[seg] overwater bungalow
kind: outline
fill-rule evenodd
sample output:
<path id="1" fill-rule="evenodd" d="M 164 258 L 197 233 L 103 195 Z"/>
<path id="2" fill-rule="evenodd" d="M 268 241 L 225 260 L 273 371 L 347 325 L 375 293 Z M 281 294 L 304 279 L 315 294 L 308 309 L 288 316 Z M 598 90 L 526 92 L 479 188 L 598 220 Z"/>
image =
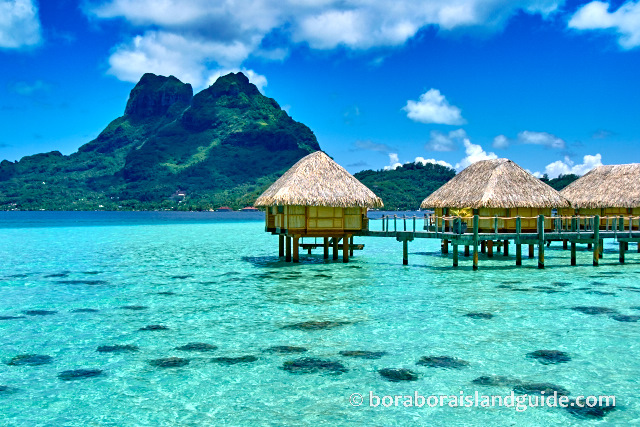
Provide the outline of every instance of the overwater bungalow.
<path id="1" fill-rule="evenodd" d="M 571 208 L 560 210 L 563 215 L 571 215 L 590 216 L 599 215 L 601 227 L 613 226 L 615 217 L 616 225 L 628 228 L 630 215 L 636 217 L 640 215 L 640 163 L 631 164 L 607 165 L 597 167 L 572 183 L 560 192 L 571 204 Z M 622 221 L 618 217 L 625 217 Z"/>
<path id="2" fill-rule="evenodd" d="M 337 259 L 339 242 L 342 240 L 344 262 L 348 262 L 349 251 L 353 248 L 353 235 L 368 229 L 367 209 L 384 206 L 381 199 L 322 151 L 318 151 L 304 157 L 294 165 L 256 200 L 254 206 L 266 207 L 266 231 L 279 235 L 280 256 L 284 255 L 286 242 L 286 259 L 297 262 L 300 239 L 311 237 L 316 242 L 320 237 L 322 244 L 307 244 L 308 248 L 324 246 L 324 256 L 328 259 L 328 247 L 333 246 L 333 258 Z"/>
<path id="3" fill-rule="evenodd" d="M 516 217 L 521 216 L 521 232 L 535 232 L 537 228 L 538 215 L 551 216 L 553 209 L 568 208 L 570 203 L 557 191 L 534 176 L 512 161 L 504 158 L 480 161 L 469 166 L 425 199 L 420 208 L 435 208 L 435 216 L 428 226 L 432 229 L 442 230 L 444 226 L 447 231 L 453 228 L 453 217 L 461 217 L 461 228 L 473 228 L 473 215 L 479 215 L 479 232 L 514 232 L 516 228 Z M 551 219 L 545 219 L 545 229 L 551 229 L 553 224 Z"/>

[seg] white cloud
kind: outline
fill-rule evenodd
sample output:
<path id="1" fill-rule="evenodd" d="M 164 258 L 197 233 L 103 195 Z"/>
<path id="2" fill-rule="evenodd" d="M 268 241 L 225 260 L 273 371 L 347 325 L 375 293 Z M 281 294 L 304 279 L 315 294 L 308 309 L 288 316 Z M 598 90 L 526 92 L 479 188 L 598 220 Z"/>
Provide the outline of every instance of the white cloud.
<path id="1" fill-rule="evenodd" d="M 453 166 L 447 162 L 442 160 L 430 159 L 426 159 L 422 157 L 416 157 L 414 161 L 416 164 L 420 163 L 424 165 L 429 164 L 435 164 L 451 168 L 453 168 Z"/>
<path id="2" fill-rule="evenodd" d="M 559 149 L 564 149 L 566 145 L 564 140 L 546 132 L 541 132 L 523 131 L 518 134 L 518 141 L 523 144 L 543 145 L 550 148 Z"/>
<path id="3" fill-rule="evenodd" d="M 617 33 L 619 45 L 625 49 L 631 49 L 640 46 L 640 1 L 627 1 L 614 12 L 609 12 L 610 3 L 599 1 L 593 1 L 579 8 L 568 23 L 569 28 L 580 30 L 606 30 Z"/>
<path id="4" fill-rule="evenodd" d="M 575 164 L 568 156 L 565 156 L 564 160 L 559 160 L 548 164 L 545 168 L 545 172 L 549 178 L 556 178 L 560 175 L 572 174 L 583 175 L 596 167 L 602 165 L 602 158 L 600 153 L 593 155 L 585 155 L 583 158 L 583 163 L 579 164 Z M 543 176 L 539 172 L 533 173 L 538 177 Z"/>
<path id="5" fill-rule="evenodd" d="M 466 132 L 462 128 L 457 130 L 451 131 L 447 134 L 434 130 L 430 131 L 430 141 L 426 144 L 425 149 L 429 151 L 438 151 L 442 152 L 447 151 L 454 151 L 458 148 L 456 146 L 459 140 L 461 140 L 467 136 Z"/>
<path id="6" fill-rule="evenodd" d="M 217 76 L 241 69 L 233 65 L 242 63 L 248 56 L 251 50 L 250 46 L 243 46 L 239 41 L 228 44 L 202 39 L 187 38 L 181 35 L 160 31 L 149 31 L 141 36 L 137 36 L 130 42 L 117 46 L 109 60 L 110 67 L 108 72 L 125 81 L 137 82 L 144 73 L 149 72 L 167 75 L 173 75 L 184 82 L 191 83 L 196 89 L 212 83 L 212 76 Z M 251 81 L 259 87 L 266 85 L 266 79 L 250 70 L 244 70 Z M 214 65 L 213 69 L 208 68 L 208 64 Z"/>
<path id="7" fill-rule="evenodd" d="M 523 132 L 518 133 L 517 138 L 514 140 L 508 138 L 504 135 L 499 135 L 494 138 L 492 145 L 494 148 L 501 149 L 508 148 L 511 144 L 515 143 L 533 145 L 541 145 L 549 148 L 558 149 L 563 149 L 567 146 L 564 140 L 552 134 L 545 132 L 521 131 Z"/>
<path id="8" fill-rule="evenodd" d="M 465 138 L 463 142 L 464 143 L 466 156 L 459 162 L 455 164 L 455 169 L 459 171 L 465 168 L 474 163 L 482 160 L 497 159 L 498 157 L 495 153 L 491 152 L 488 153 L 482 149 L 480 145 L 471 143 L 469 139 Z"/>
<path id="9" fill-rule="evenodd" d="M 122 79 L 131 81 L 148 71 L 164 74 L 179 74 L 193 76 L 190 82 L 198 87 L 196 80 L 205 81 L 208 74 L 218 69 L 241 68 L 247 57 L 258 57 L 268 60 L 282 60 L 295 44 L 306 44 L 317 51 L 344 48 L 359 51 L 376 48 L 401 46 L 424 28 L 436 28 L 442 32 L 481 28 L 489 32 L 501 30 L 509 19 L 519 13 L 538 14 L 546 17 L 564 4 L 565 0 L 432 0 L 428 1 L 398 0 L 391 2 L 384 0 L 149 0 L 85 0 L 83 7 L 86 14 L 99 20 L 110 19 L 123 19 L 133 26 L 137 34 L 128 42 L 115 48 L 110 60 L 111 73 Z M 454 123 L 463 123 L 454 114 Z M 151 65 L 154 69 L 140 69 Z"/>
<path id="10" fill-rule="evenodd" d="M 38 13 L 37 5 L 31 0 L 0 0 L 0 48 L 12 49 L 16 49 L 38 45 L 41 41 L 41 28 Z"/>
<path id="11" fill-rule="evenodd" d="M 494 139 L 492 144 L 493 148 L 500 149 L 504 149 L 508 147 L 510 143 L 508 138 L 504 135 L 499 135 L 494 138 Z"/>
<path id="12" fill-rule="evenodd" d="M 383 170 L 394 170 L 403 165 L 399 162 L 399 158 L 397 153 L 389 153 L 388 156 L 389 156 L 390 164 L 389 166 L 385 166 Z"/>
<path id="13" fill-rule="evenodd" d="M 441 94 L 439 90 L 435 89 L 431 89 L 420 96 L 419 101 L 409 100 L 403 109 L 407 112 L 407 117 L 414 121 L 425 123 L 429 123 L 453 125 L 460 125 L 467 122 L 462 118 L 461 111 L 458 107 L 450 105 L 445 96 Z"/>

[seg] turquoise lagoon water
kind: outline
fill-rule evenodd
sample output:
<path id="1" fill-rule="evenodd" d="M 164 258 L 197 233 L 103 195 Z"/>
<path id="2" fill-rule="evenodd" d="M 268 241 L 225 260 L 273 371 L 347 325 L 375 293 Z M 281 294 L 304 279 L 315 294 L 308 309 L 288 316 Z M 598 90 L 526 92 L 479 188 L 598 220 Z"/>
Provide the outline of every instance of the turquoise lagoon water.
<path id="1" fill-rule="evenodd" d="M 629 251 L 626 265 L 618 265 L 614 242 L 608 242 L 600 268 L 591 267 L 591 253 L 583 249 L 578 255 L 579 266 L 570 268 L 568 254 L 557 244 L 546 250 L 546 270 L 537 270 L 535 259 L 524 259 L 524 266 L 516 269 L 513 257 L 480 258 L 480 271 L 472 272 L 469 258 L 462 257 L 459 269 L 451 269 L 451 255 L 441 256 L 437 241 L 417 240 L 409 244 L 409 266 L 402 266 L 402 246 L 393 239 L 355 238 L 367 246 L 348 263 L 322 261 L 322 255 L 302 253 L 300 265 L 286 264 L 277 258 L 277 238 L 264 232 L 261 214 L 157 213 L 8 213 L 0 213 L 0 360 L 0 425 L 120 425 L 457 425 L 628 424 L 640 421 L 640 399 L 637 392 L 640 369 L 640 322 L 621 322 L 606 314 L 588 315 L 570 308 L 576 306 L 608 307 L 624 315 L 640 315 L 640 254 Z M 505 375 L 529 382 L 548 382 L 567 388 L 572 395 L 616 395 L 617 409 L 600 420 L 584 420 L 558 408 L 532 408 L 520 413 L 513 408 L 369 407 L 368 396 L 422 394 L 509 394 L 512 388 L 477 386 L 470 381 L 482 375 Z M 295 374 L 282 369 L 283 363 L 303 356 L 341 362 L 347 372 Z M 415 366 L 422 356 L 454 356 L 470 363 L 461 370 Z M 562 350 L 571 356 L 570 362 L 545 365 L 525 355 L 539 349 Z M 415 382 L 388 382 L 377 373 L 382 368 L 409 368 L 420 375 Z M 22 353 L 52 356 L 50 363 L 37 366 L 16 366 L 5 363 Z M 70 381 L 58 379 L 59 372 L 77 369 L 102 369 L 101 376 Z M 159 368 L 148 361 L 173 356 L 187 358 L 191 362 L 184 367 Z M 340 325 L 330 329 L 300 330 L 286 326 L 307 321 L 332 321 Z M 211 353 L 183 352 L 174 348 L 193 342 L 211 343 L 219 348 Z M 359 359 L 338 355 L 343 350 L 385 351 L 380 359 Z M 256 361 L 229 365 L 211 362 L 211 357 L 254 355 Z M 137 353 L 100 353 L 95 350 L 101 345 L 138 345 Z M 274 345 L 305 346 L 309 351 L 301 354 L 278 354 L 263 351 Z M 353 392 L 366 396 L 363 406 L 353 407 L 348 401 Z M 492 313 L 492 319 L 466 317 L 469 312 Z M 168 330 L 140 331 L 143 326 L 165 325 Z M 49 315 L 25 315 L 28 310 L 55 311 Z M 73 312 L 84 307 L 98 312 Z M 144 306 L 136 311 L 122 306 Z"/>

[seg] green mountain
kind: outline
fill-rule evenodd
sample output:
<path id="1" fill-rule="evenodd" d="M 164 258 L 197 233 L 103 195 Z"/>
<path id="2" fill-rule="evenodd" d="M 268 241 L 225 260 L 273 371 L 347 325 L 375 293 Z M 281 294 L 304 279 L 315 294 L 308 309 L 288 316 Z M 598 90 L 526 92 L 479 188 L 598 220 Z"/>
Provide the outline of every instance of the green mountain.
<path id="1" fill-rule="evenodd" d="M 557 178 L 549 179 L 546 173 L 540 180 L 549 185 L 556 190 L 559 191 L 563 189 L 574 181 L 581 177 L 575 174 L 559 175 Z"/>
<path id="2" fill-rule="evenodd" d="M 0 210 L 15 209 L 79 210 L 102 209 L 155 209 L 160 208 L 207 209 L 224 205 L 235 207 L 250 205 L 261 192 L 300 158 L 320 148 L 312 131 L 304 125 L 293 120 L 273 99 L 265 97 L 242 73 L 232 73 L 218 79 L 213 85 L 194 96 L 192 87 L 175 78 L 145 74 L 131 92 L 123 116 L 112 121 L 96 139 L 80 147 L 76 153 L 66 156 L 56 151 L 24 157 L 19 162 L 1 161 L 0 166 Z"/>
<path id="3" fill-rule="evenodd" d="M 378 171 L 368 170 L 358 172 L 354 176 L 381 198 L 385 205 L 384 209 L 393 210 L 415 210 L 419 208 L 422 200 L 455 176 L 455 170 L 436 164 L 407 163 L 393 170 L 382 170 Z"/>

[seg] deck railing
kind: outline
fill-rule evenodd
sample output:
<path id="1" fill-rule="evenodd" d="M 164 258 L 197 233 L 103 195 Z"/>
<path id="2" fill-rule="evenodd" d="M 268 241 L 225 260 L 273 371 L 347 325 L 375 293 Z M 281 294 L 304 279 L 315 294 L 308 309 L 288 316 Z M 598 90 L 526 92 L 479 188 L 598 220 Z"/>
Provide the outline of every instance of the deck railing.
<path id="1" fill-rule="evenodd" d="M 596 227 L 595 223 L 597 217 L 599 222 L 598 231 L 612 232 L 616 235 L 630 234 L 634 230 L 640 230 L 640 216 L 590 216 L 586 215 L 564 216 L 553 216 L 547 217 L 541 215 L 535 216 L 498 217 L 500 216 L 484 217 L 476 216 L 478 221 L 482 221 L 486 224 L 491 222 L 491 227 L 482 227 L 486 229 L 491 228 L 495 234 L 500 234 L 504 228 L 498 225 L 506 220 L 515 220 L 516 228 L 525 220 L 536 220 L 536 232 L 541 217 L 544 222 L 544 227 L 548 232 L 561 233 L 566 232 L 577 233 L 586 232 L 593 233 Z M 474 216 L 442 216 L 426 213 L 422 216 L 415 215 L 384 215 L 380 218 L 369 218 L 369 222 L 380 220 L 382 231 L 390 232 L 407 231 L 415 232 L 419 230 L 418 221 L 423 221 L 422 229 L 438 233 L 447 233 L 464 234 L 474 232 L 468 223 L 474 221 Z"/>

